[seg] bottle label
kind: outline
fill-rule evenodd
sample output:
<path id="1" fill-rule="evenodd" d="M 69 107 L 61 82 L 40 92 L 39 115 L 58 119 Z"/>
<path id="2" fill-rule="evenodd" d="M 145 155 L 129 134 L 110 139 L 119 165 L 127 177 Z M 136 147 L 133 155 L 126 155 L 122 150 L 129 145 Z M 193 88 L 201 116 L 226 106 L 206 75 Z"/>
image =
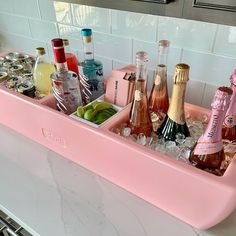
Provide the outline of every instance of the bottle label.
<path id="1" fill-rule="evenodd" d="M 224 122 L 224 126 L 228 127 L 226 128 L 231 128 L 235 126 L 236 124 L 236 115 L 227 115 L 225 118 Z"/>
<path id="2" fill-rule="evenodd" d="M 135 90 L 134 97 L 135 101 L 141 101 L 142 97 L 142 92 L 139 90 Z"/>
<path id="3" fill-rule="evenodd" d="M 194 152 L 195 155 L 203 155 L 216 153 L 222 150 L 223 149 L 223 145 L 222 140 L 221 141 L 213 142 L 204 142 L 198 141 L 198 142 L 193 152 Z"/>

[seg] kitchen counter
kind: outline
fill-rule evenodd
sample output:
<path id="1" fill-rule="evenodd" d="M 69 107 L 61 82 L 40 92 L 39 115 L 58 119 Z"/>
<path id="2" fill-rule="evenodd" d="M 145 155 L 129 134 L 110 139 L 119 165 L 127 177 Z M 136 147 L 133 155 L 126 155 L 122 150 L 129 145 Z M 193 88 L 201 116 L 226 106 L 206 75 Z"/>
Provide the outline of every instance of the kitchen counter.
<path id="1" fill-rule="evenodd" d="M 30 140 L 10 129 L 0 125 L 0 146 L 1 150 L 0 161 L 0 209 L 4 211 L 34 235 L 49 236 L 166 236 L 236 236 L 236 212 L 221 223 L 207 231 L 199 231 L 146 202 L 138 197 L 96 175 L 50 150 Z"/>

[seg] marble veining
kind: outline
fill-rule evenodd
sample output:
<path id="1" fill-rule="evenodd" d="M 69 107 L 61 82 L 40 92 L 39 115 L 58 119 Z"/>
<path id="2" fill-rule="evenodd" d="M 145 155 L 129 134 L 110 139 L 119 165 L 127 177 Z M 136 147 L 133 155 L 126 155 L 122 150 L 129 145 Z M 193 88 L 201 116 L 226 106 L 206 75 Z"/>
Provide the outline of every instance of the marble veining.
<path id="1" fill-rule="evenodd" d="M 27 229 L 35 235 L 46 236 L 118 236 L 174 236 L 235 236 L 236 230 L 236 213 L 234 213 L 223 222 L 209 230 L 205 231 L 199 231 L 173 217 L 136 196 L 96 175 L 80 166 L 70 161 L 48 149 L 1 125 L 0 126 L 0 146 L 1 150 L 0 165 L 0 208 L 10 214 L 12 218 L 21 223 Z"/>

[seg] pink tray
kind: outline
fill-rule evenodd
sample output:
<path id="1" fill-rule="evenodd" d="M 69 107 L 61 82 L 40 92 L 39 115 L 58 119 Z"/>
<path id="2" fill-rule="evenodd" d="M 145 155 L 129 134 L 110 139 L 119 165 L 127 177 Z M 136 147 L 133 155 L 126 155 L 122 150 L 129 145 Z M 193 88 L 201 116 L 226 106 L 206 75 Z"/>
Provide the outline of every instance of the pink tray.
<path id="1" fill-rule="evenodd" d="M 0 122 L 16 131 L 73 161 L 131 192 L 185 222 L 199 229 L 207 229 L 219 223 L 233 212 L 236 206 L 236 160 L 233 161 L 223 176 L 219 177 L 175 160 L 121 137 L 110 131 L 110 129 L 122 121 L 127 120 L 130 107 L 125 108 L 106 123 L 98 128 L 93 127 L 72 118 L 59 112 L 54 109 L 54 97 L 50 96 L 38 101 L 27 97 L 0 86 Z M 192 105 L 186 103 L 186 107 L 192 115 L 209 114 L 208 110 Z"/>

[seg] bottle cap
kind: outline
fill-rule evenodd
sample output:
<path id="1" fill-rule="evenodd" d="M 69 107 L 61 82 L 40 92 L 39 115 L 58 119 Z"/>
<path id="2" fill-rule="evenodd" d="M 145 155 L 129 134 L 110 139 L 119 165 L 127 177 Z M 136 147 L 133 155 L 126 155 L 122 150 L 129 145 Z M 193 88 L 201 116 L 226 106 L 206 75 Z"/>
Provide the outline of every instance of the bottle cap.
<path id="1" fill-rule="evenodd" d="M 52 39 L 51 41 L 53 49 L 54 57 L 56 63 L 65 63 L 66 61 L 64 49 L 63 40 L 59 38 L 54 38 L 56 39 Z"/>
<path id="2" fill-rule="evenodd" d="M 160 40 L 159 43 L 159 47 L 169 47 L 170 43 L 168 40 Z"/>
<path id="3" fill-rule="evenodd" d="M 174 77 L 174 83 L 186 83 L 189 79 L 189 69 L 190 69 L 189 65 L 181 63 L 182 64 L 177 64 L 176 67 Z"/>
<path id="4" fill-rule="evenodd" d="M 63 42 L 64 46 L 69 46 L 69 40 L 67 39 L 63 39 Z"/>
<path id="5" fill-rule="evenodd" d="M 36 48 L 36 53 L 39 55 L 44 55 L 45 53 L 45 49 L 43 47 L 40 47 Z"/>
<path id="6" fill-rule="evenodd" d="M 235 69 L 233 74 L 231 75 L 230 80 L 231 84 L 236 85 L 236 69 Z"/>
<path id="7" fill-rule="evenodd" d="M 148 53 L 144 51 L 140 51 L 136 53 L 136 60 L 138 61 L 142 61 L 147 62 L 148 60 Z"/>
<path id="8" fill-rule="evenodd" d="M 87 36 L 91 36 L 92 34 L 92 30 L 88 28 L 85 28 L 81 30 L 81 35 L 86 37 Z"/>
<path id="9" fill-rule="evenodd" d="M 216 91 L 211 105 L 213 109 L 221 110 L 225 110 L 228 109 L 229 104 L 231 96 L 233 92 L 231 88 L 227 87 L 219 87 Z"/>

